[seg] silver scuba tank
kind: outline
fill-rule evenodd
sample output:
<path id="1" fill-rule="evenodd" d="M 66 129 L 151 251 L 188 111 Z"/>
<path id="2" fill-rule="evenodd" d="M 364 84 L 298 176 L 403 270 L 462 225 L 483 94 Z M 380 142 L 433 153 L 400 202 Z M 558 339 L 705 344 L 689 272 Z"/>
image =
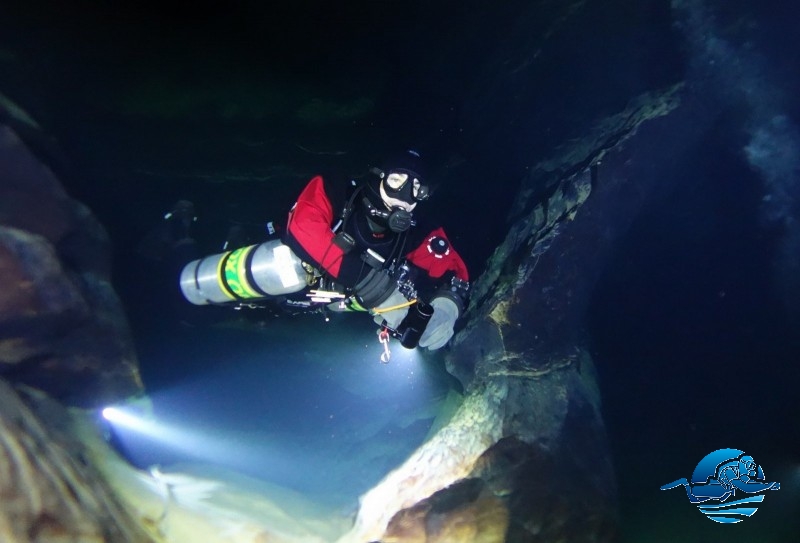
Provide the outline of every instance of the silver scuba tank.
<path id="1" fill-rule="evenodd" d="M 193 304 L 198 305 L 219 304 L 233 302 L 244 302 L 288 294 L 297 292 L 307 287 L 306 274 L 301 259 L 279 240 L 271 240 L 263 243 L 209 256 L 186 264 L 180 275 L 180 287 L 184 297 Z"/>

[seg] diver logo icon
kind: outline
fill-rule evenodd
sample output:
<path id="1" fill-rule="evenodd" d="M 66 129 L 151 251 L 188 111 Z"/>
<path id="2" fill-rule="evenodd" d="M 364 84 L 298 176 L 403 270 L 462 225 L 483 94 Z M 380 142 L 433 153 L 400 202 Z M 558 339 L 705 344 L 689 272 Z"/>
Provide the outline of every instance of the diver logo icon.
<path id="1" fill-rule="evenodd" d="M 683 486 L 691 503 L 698 504 L 713 500 L 720 504 L 698 505 L 698 509 L 710 519 L 720 523 L 737 523 L 754 514 L 757 510 L 756 504 L 764 501 L 765 495 L 752 496 L 726 503 L 722 503 L 734 496 L 737 490 L 750 494 L 758 493 L 768 490 L 779 490 L 780 486 L 778 482 L 766 482 L 762 468 L 755 463 L 752 457 L 737 449 L 719 449 L 705 456 L 697 465 L 692 475 L 691 483 L 684 478 L 664 485 L 659 489 L 666 490 Z"/>

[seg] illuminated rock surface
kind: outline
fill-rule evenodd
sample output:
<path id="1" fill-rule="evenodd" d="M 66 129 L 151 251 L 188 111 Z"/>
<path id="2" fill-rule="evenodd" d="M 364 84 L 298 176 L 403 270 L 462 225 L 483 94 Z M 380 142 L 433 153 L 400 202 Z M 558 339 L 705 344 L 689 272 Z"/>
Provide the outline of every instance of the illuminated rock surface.
<path id="1" fill-rule="evenodd" d="M 153 541 L 140 523 L 141 519 L 130 515 L 120 499 L 103 479 L 95 463 L 90 461 L 85 448 L 69 431 L 71 420 L 63 406 L 42 396 L 39 392 L 24 390 L 21 395 L 0 380 L 0 494 L 2 498 L 0 509 L 0 538 L 4 543 L 51 542 L 69 542 L 96 543 L 110 541 L 122 543 L 149 543 Z"/>

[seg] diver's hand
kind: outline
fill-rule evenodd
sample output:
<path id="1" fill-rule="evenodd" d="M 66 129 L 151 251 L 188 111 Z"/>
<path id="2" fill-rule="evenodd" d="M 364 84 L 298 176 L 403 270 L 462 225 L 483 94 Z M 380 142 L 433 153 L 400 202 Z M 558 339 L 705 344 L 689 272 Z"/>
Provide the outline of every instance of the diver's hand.
<path id="1" fill-rule="evenodd" d="M 408 312 L 408 301 L 404 295 L 396 288 L 388 298 L 373 310 L 378 312 L 374 316 L 374 322 L 380 326 L 386 320 L 386 325 L 393 330 L 396 330 Z M 403 304 L 402 308 L 381 312 L 382 309 L 398 306 Z"/>
<path id="2" fill-rule="evenodd" d="M 427 348 L 430 350 L 436 350 L 444 346 L 450 339 L 454 332 L 454 325 L 459 315 L 459 309 L 454 301 L 446 297 L 436 297 L 431 302 L 434 312 L 419 342 L 419 347 Z"/>

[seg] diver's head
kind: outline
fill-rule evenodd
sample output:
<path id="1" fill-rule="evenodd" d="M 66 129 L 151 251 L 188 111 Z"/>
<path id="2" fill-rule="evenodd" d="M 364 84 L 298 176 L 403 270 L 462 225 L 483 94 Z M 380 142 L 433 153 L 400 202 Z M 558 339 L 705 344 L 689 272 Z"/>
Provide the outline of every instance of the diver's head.
<path id="1" fill-rule="evenodd" d="M 419 193 L 419 188 L 421 185 L 416 173 L 406 170 L 393 170 L 385 174 L 381 181 L 379 187 L 379 192 L 384 205 L 389 209 L 400 208 L 409 212 L 413 211 L 417 204 L 417 200 L 414 195 Z"/>
<path id="2" fill-rule="evenodd" d="M 184 229 L 188 229 L 193 222 L 197 220 L 194 206 L 192 202 L 187 200 L 179 200 L 173 207 L 173 209 L 164 216 L 164 220 L 174 220 L 177 224 L 181 225 Z"/>
<path id="3" fill-rule="evenodd" d="M 370 220 L 379 228 L 388 228 L 394 232 L 398 233 L 406 231 L 413 223 L 412 213 L 418 203 L 428 198 L 428 187 L 423 184 L 420 165 L 420 155 L 415 151 L 409 150 L 389 160 L 381 171 L 377 191 L 373 190 L 372 198 L 364 198 L 364 204 Z"/>
<path id="4" fill-rule="evenodd" d="M 194 218 L 195 213 L 195 209 L 193 203 L 187 200 L 178 200 L 173 207 L 170 213 L 171 215 L 181 219 L 188 218 Z"/>
<path id="5" fill-rule="evenodd" d="M 409 150 L 389 159 L 384 166 L 380 186 L 380 194 L 387 208 L 400 207 L 410 212 L 416 207 L 417 202 L 427 199 L 428 195 L 428 187 L 424 185 L 422 172 L 423 168 L 422 161 L 419 153 L 413 150 Z"/>
<path id="6" fill-rule="evenodd" d="M 754 461 L 754 459 L 750 456 L 747 455 L 740 458 L 739 463 L 741 467 L 743 467 L 745 472 L 752 477 L 757 474 L 757 465 Z"/>

